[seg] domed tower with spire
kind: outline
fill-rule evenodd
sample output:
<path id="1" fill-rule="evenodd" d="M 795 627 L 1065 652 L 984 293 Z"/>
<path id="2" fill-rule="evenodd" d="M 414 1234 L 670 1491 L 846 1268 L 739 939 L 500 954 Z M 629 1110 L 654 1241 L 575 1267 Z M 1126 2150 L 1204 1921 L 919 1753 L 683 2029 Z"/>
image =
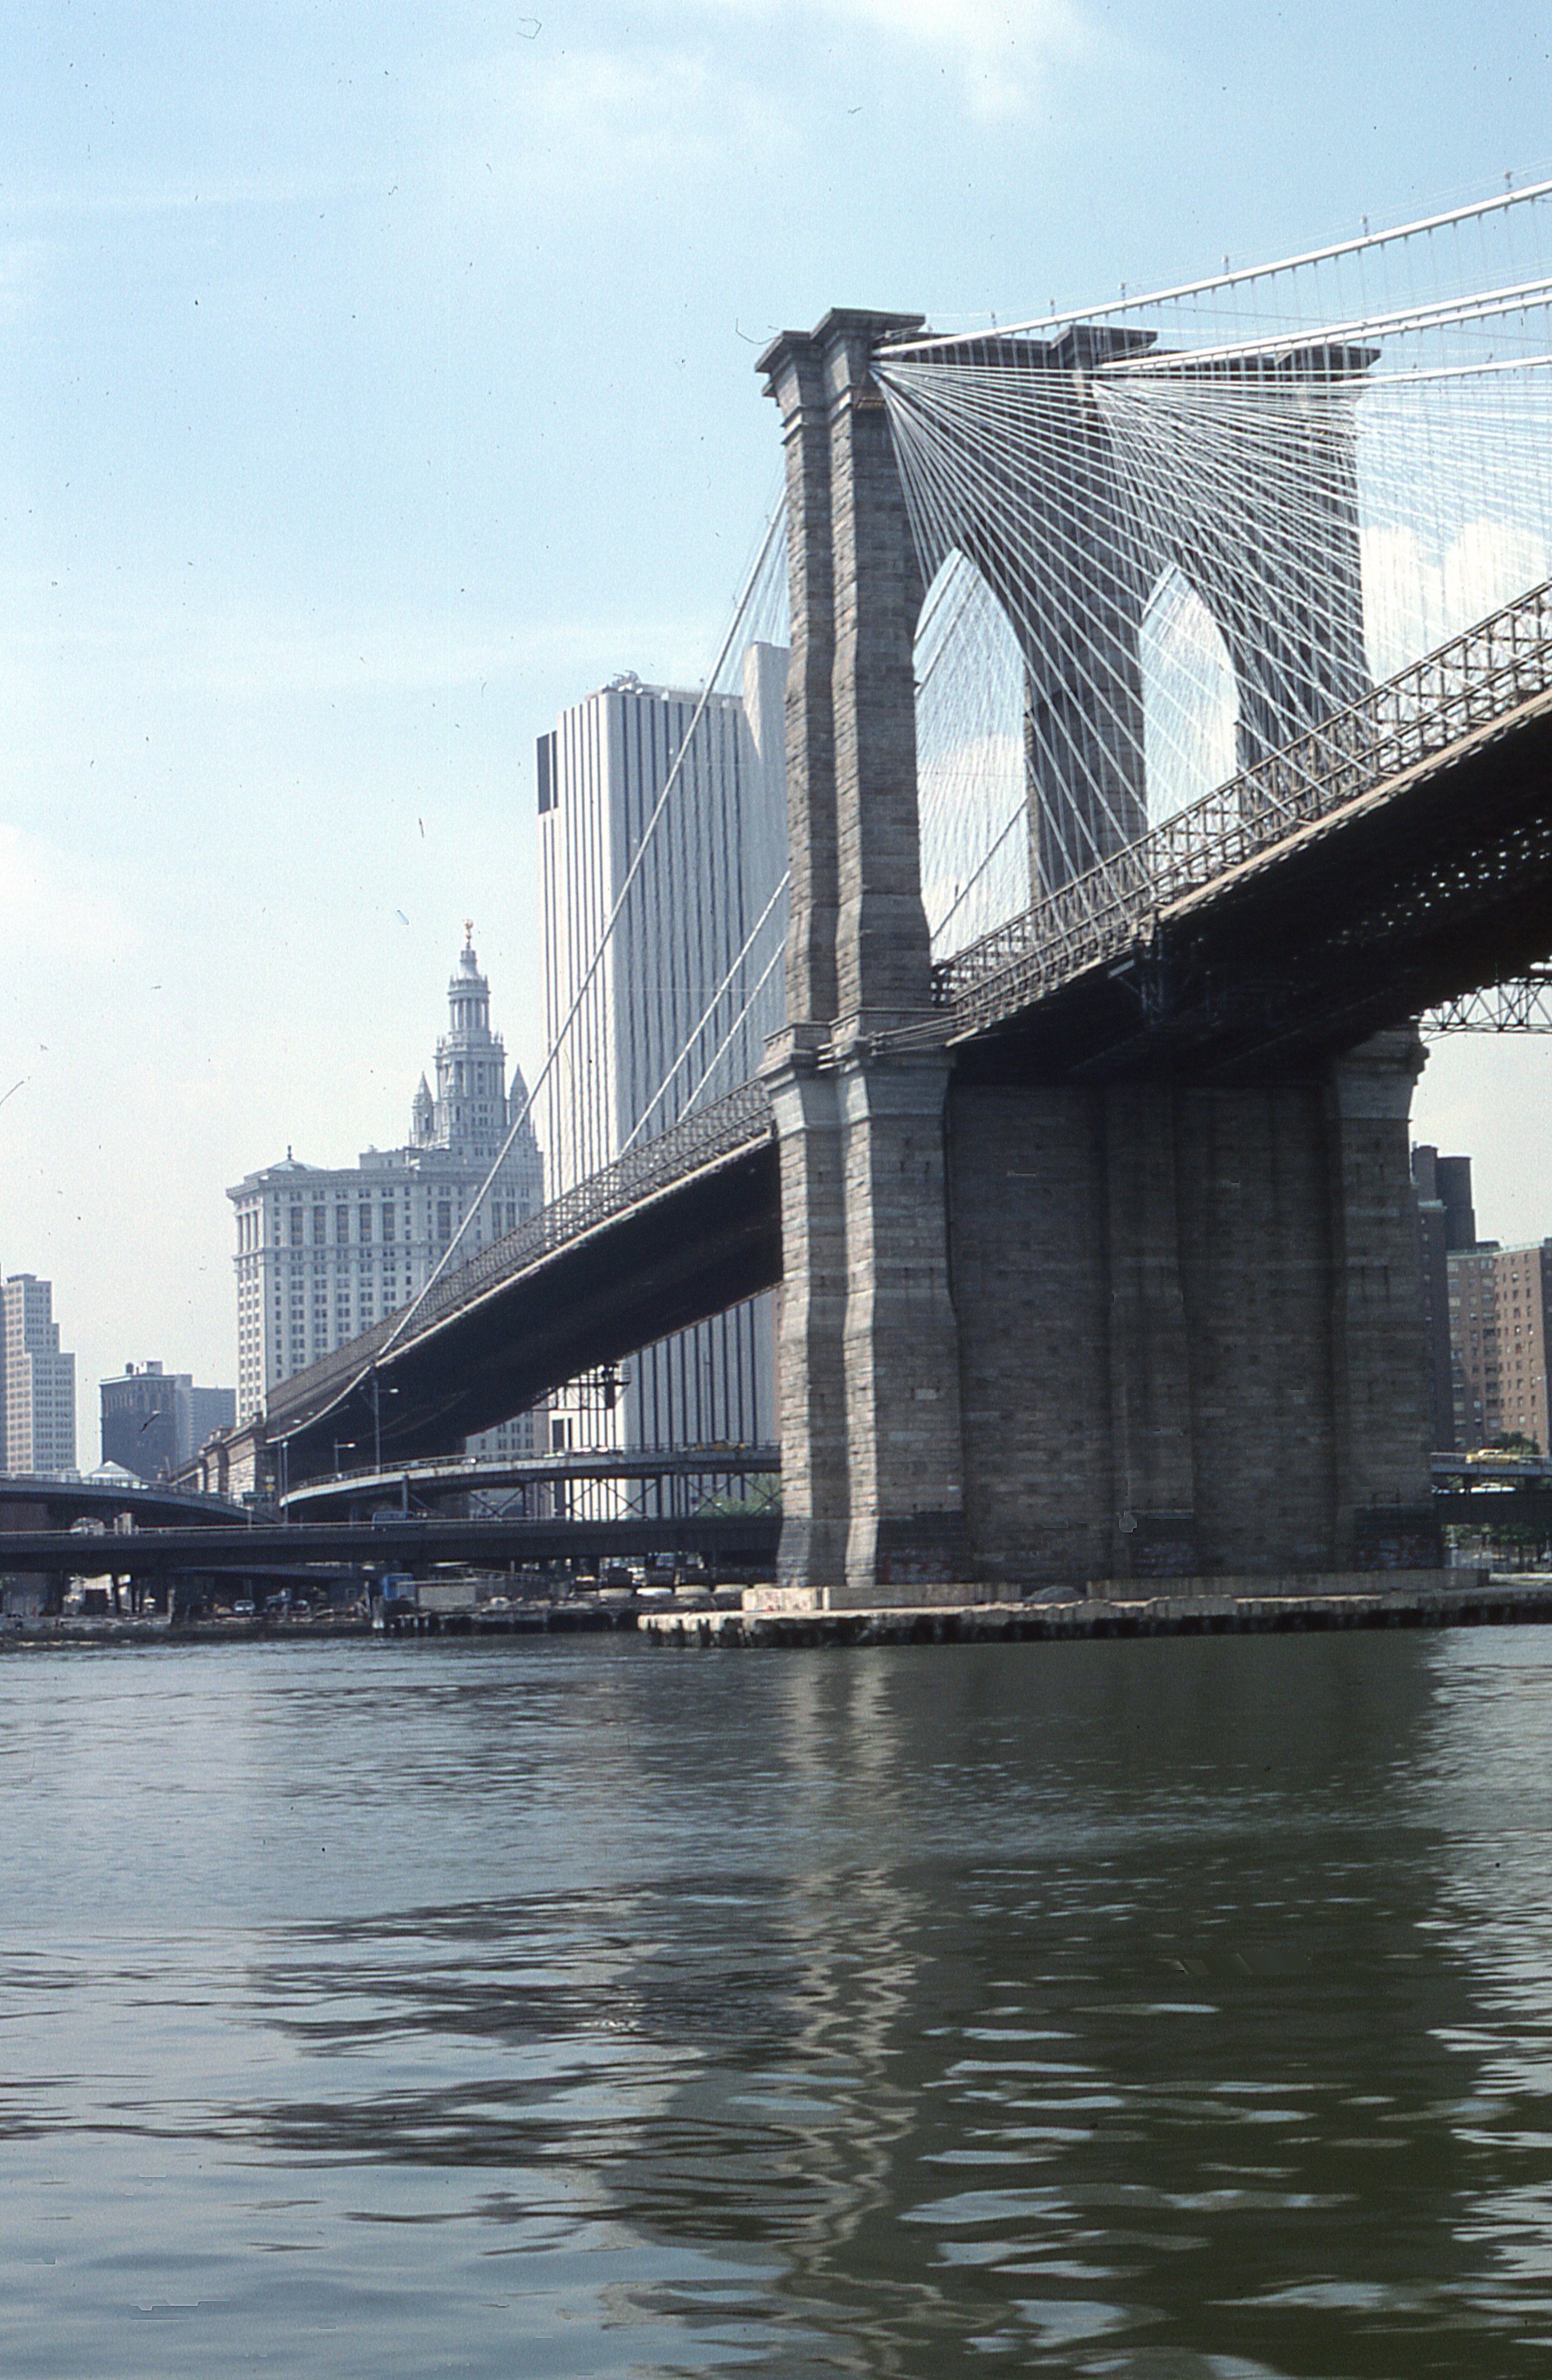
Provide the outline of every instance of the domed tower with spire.
<path id="1" fill-rule="evenodd" d="M 443 1262 L 463 1263 L 529 1221 L 543 1202 L 544 1164 L 515 1067 L 509 1099 L 504 1043 L 490 1027 L 490 990 L 466 923 L 465 942 L 449 985 L 448 1026 L 436 1046 L 434 1092 L 422 1074 L 412 1101 L 408 1145 L 363 1152 L 356 1167 L 319 1168 L 287 1160 L 252 1172 L 228 1193 L 237 1213 L 238 1421 L 251 1419 L 273 1389 L 415 1300 Z M 491 1454 L 535 1451 L 532 1418 L 524 1415 L 470 1445 Z"/>
<path id="2" fill-rule="evenodd" d="M 505 1056 L 503 1038 L 490 1030 L 490 985 L 479 970 L 472 941 L 472 920 L 466 920 L 466 941 L 448 988 L 449 1029 L 438 1041 L 435 1059 L 436 1090 L 428 1141 L 472 1161 L 489 1163 L 495 1159 L 507 1129 Z M 417 1140 L 420 1115 L 418 1094 L 416 1104 Z"/>

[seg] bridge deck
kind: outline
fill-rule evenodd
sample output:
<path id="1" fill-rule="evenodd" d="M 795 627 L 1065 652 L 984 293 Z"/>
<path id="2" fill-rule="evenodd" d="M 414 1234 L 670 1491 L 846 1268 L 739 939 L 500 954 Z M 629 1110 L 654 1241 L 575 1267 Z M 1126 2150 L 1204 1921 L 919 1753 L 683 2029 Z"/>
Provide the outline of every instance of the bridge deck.
<path id="1" fill-rule="evenodd" d="M 36 1527 L 38 1513 L 45 1513 L 50 1526 L 67 1527 L 79 1519 L 110 1522 L 126 1512 L 141 1524 L 204 1523 L 241 1528 L 249 1517 L 243 1509 L 223 1498 L 182 1490 L 159 1483 L 12 1474 L 0 1478 L 0 1535 L 8 1536 L 19 1528 Z"/>
<path id="2" fill-rule="evenodd" d="M 250 1575 L 317 1563 L 333 1568 L 354 1564 L 415 1571 L 443 1562 L 503 1566 L 664 1554 L 698 1556 L 743 1565 L 770 1563 L 774 1557 L 781 1515 L 761 1513 L 698 1514 L 665 1519 L 638 1515 L 593 1521 L 430 1520 L 404 1517 L 387 1522 L 261 1524 L 239 1531 L 190 1528 L 139 1531 L 126 1536 L 49 1531 L 25 1533 L 6 1542 L 6 1564 L 16 1572 L 91 1576 Z"/>
<path id="3" fill-rule="evenodd" d="M 533 1488 L 614 1482 L 638 1484 L 715 1479 L 745 1481 L 781 1474 L 781 1449 L 775 1445 L 720 1446 L 685 1450 L 581 1451 L 497 1460 L 451 1457 L 380 1469 L 336 1473 L 289 1490 L 283 1502 L 285 1512 L 297 1517 L 322 1517 L 326 1509 L 364 1507 L 390 1497 L 412 1497 L 420 1504 L 448 1496 L 498 1494 Z"/>
<path id="4" fill-rule="evenodd" d="M 762 1087 L 753 1082 L 691 1116 L 551 1203 L 534 1220 L 444 1277 L 410 1315 L 388 1318 L 288 1382 L 268 1407 L 271 1432 L 292 1440 L 298 1463 L 321 1470 L 329 1450 L 324 1418 L 350 1415 L 357 1436 L 379 1437 L 385 1458 L 432 1452 L 504 1419 L 580 1371 L 629 1355 L 658 1339 L 774 1286 L 782 1274 L 776 1164 L 770 1108 Z M 408 1425 L 389 1398 L 400 1397 L 416 1416 Z"/>
<path id="5" fill-rule="evenodd" d="M 935 994 L 956 1046 L 1003 1035 L 1046 1011 L 1042 1047 L 1067 1046 L 1073 1064 L 1214 1044 L 1219 1063 L 1298 1036 L 1316 1045 L 1351 1039 L 1531 964 L 1552 943 L 1545 900 L 1552 810 L 1545 780 L 1552 711 L 1552 581 L 1542 585 L 944 963 L 935 972 Z M 1430 898 L 1440 910 L 1431 938 L 1413 911 Z M 1075 1035 L 1074 994 L 1086 1013 Z"/>
<path id="6" fill-rule="evenodd" d="M 1538 588 L 942 965 L 935 978 L 943 1027 L 964 1079 L 1050 1079 L 1171 1067 L 1210 1079 L 1317 1057 L 1545 958 L 1552 937 L 1552 581 Z M 440 1282 L 410 1315 L 389 1318 L 285 1385 L 270 1405 L 271 1430 L 292 1442 L 297 1477 L 325 1467 L 329 1423 L 379 1435 L 386 1457 L 441 1450 L 503 1418 L 585 1368 L 619 1358 L 775 1284 L 781 1276 L 778 1172 L 765 1090 L 752 1082 L 608 1167 Z"/>

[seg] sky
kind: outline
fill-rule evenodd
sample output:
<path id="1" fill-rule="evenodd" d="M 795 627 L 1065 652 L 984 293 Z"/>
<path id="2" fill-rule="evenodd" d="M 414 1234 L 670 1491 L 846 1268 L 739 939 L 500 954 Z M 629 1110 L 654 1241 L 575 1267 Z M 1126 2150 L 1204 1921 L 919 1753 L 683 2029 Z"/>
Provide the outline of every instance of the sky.
<path id="1" fill-rule="evenodd" d="M 951 330 L 1254 261 L 1479 196 L 1546 163 L 1552 74 L 1546 11 L 1505 0 L 1247 6 L 1209 0 L 527 0 L 532 8 L 384 0 L 59 0 L 8 14 L 0 177 L 0 1269 L 51 1277 L 65 1345 L 77 1353 L 81 1462 L 97 1460 L 97 1380 L 147 1357 L 226 1385 L 236 1378 L 230 1184 L 285 1154 L 327 1166 L 403 1141 L 467 916 L 492 987 L 493 1017 L 530 1076 L 543 1051 L 532 747 L 560 709 L 619 672 L 694 684 L 711 657 L 779 482 L 777 421 L 752 366 L 770 334 L 844 304 L 903 309 Z M 1480 1228 L 1508 1239 L 1552 1232 L 1552 1044 L 1468 1041 L 1437 1050 L 1419 1091 L 1417 1133 L 1475 1157 Z"/>

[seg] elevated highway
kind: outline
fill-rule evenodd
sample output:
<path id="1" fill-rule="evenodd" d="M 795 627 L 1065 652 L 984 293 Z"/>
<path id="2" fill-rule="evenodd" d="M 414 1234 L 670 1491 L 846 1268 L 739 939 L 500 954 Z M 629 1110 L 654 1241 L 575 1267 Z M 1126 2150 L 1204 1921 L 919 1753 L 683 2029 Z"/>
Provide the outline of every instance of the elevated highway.
<path id="1" fill-rule="evenodd" d="M 349 1563 L 422 1572 L 443 1563 L 493 1567 L 675 1555 L 741 1566 L 773 1562 L 780 1528 L 779 1513 L 692 1515 L 665 1521 L 641 1515 L 598 1521 L 449 1520 L 406 1517 L 379 1522 L 257 1524 L 241 1532 L 197 1527 L 139 1531 L 122 1536 L 51 1531 L 22 1532 L 5 1541 L 5 1563 L 21 1572 L 146 1580 L 171 1576 L 294 1574 L 309 1563 L 337 1571 Z"/>
<path id="2" fill-rule="evenodd" d="M 197 1494 L 152 1483 L 70 1479 L 17 1474 L 0 1475 L 0 1536 L 37 1529 L 67 1529 L 77 1521 L 95 1521 L 107 1524 L 125 1514 L 139 1525 L 199 1524 L 210 1528 L 243 1528 L 249 1519 L 246 1511 L 222 1498 Z"/>
<path id="3" fill-rule="evenodd" d="M 484 1499 L 520 1492 L 604 1484 L 620 1487 L 639 1500 L 688 1482 L 701 1494 L 733 1494 L 755 1481 L 765 1487 L 780 1476 L 779 1446 L 712 1446 L 685 1451 L 620 1452 L 584 1451 L 500 1460 L 453 1457 L 399 1466 L 336 1474 L 290 1490 L 282 1502 L 286 1516 L 297 1521 L 370 1517 L 392 1500 L 405 1512 L 430 1510 L 453 1499 Z"/>

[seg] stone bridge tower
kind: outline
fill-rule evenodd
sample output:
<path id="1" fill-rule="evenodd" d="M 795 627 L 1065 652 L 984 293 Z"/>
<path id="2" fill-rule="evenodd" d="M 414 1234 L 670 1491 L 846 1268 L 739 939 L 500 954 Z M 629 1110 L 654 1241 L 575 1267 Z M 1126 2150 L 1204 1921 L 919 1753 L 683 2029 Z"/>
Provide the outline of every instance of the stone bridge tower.
<path id="1" fill-rule="evenodd" d="M 770 1042 L 763 1073 L 776 1120 L 781 1164 L 784 1276 L 779 1352 L 786 1584 L 864 1602 L 932 1582 L 1323 1572 L 1429 1560 L 1425 1356 L 1406 1135 L 1416 1036 L 1391 1034 L 1333 1063 L 1231 1085 L 1158 1075 L 1096 1082 L 957 1064 L 933 999 L 918 852 L 913 644 L 924 588 L 873 351 L 920 330 L 921 317 L 836 310 L 808 334 L 784 333 L 759 359 L 782 416 L 794 629 L 786 708 L 791 898 L 786 1029 Z"/>

